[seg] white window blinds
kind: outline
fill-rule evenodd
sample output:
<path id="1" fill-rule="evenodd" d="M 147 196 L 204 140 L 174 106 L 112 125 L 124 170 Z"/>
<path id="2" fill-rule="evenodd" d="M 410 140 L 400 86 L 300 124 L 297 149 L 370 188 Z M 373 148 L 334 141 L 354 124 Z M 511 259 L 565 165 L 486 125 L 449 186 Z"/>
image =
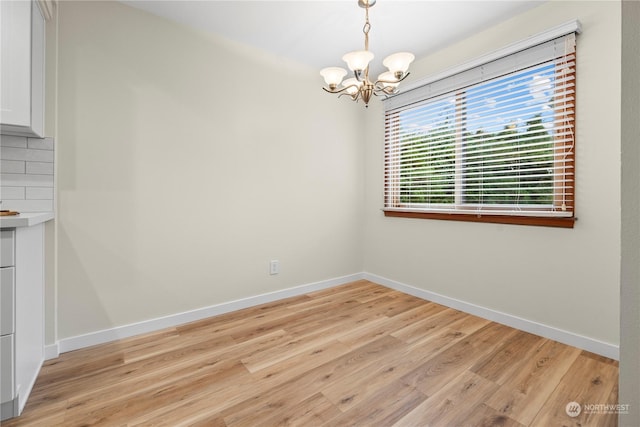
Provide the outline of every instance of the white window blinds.
<path id="1" fill-rule="evenodd" d="M 574 218 L 575 88 L 575 33 L 566 35 L 413 89 L 385 101 L 385 211 L 508 216 Z"/>

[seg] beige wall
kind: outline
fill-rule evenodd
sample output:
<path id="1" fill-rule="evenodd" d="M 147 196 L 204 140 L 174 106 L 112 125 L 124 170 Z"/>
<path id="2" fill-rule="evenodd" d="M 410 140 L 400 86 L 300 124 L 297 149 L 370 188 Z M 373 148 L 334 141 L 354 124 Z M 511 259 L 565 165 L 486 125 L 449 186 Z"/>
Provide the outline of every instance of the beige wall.
<path id="1" fill-rule="evenodd" d="M 55 230 L 55 277 L 57 285 L 57 340 L 334 277 L 363 271 L 608 343 L 618 345 L 620 231 L 620 5 L 616 2 L 567 2 L 553 1 L 424 59 L 413 65 L 414 80 L 448 68 L 573 18 L 580 18 L 585 32 L 578 38 L 577 222 L 574 230 L 533 227 L 384 218 L 382 214 L 382 109 L 376 99 L 367 111 L 322 93 L 317 71 L 219 38 L 207 36 L 115 2 L 63 2 L 59 3 L 56 120 L 58 213 Z M 282 274 L 268 276 L 268 260 L 280 259 Z"/>
<path id="2" fill-rule="evenodd" d="M 419 79 L 465 62 L 572 19 L 580 19 L 584 32 L 578 37 L 577 106 L 577 221 L 574 229 L 561 229 L 430 220 L 385 218 L 380 209 L 383 204 L 383 127 L 382 110 L 377 104 L 369 111 L 368 124 L 369 133 L 366 148 L 366 182 L 364 259 L 365 271 L 419 288 L 615 345 L 619 343 L 620 175 L 620 2 L 568 2 L 552 1 L 419 61 L 413 66 L 411 79 Z"/>
<path id="3" fill-rule="evenodd" d="M 214 37 L 204 35 L 116 2 L 64 2 L 59 3 L 59 49 L 57 122 L 58 182 L 57 243 L 58 339 L 65 338 L 361 271 L 361 233 L 363 173 L 360 128 L 362 110 L 323 93 L 317 71 Z M 267 274 L 270 259 L 280 260 L 281 273 L 275 277 Z"/>

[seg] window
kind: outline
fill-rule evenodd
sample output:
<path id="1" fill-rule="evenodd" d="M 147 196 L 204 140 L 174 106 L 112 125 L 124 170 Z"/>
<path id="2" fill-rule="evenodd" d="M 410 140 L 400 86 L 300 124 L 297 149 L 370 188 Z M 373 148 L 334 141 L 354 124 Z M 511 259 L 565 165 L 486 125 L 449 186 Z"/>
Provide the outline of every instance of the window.
<path id="1" fill-rule="evenodd" d="M 571 33 L 415 88 L 385 101 L 385 215 L 399 216 L 572 227 L 574 222 L 575 116 L 575 34 Z"/>

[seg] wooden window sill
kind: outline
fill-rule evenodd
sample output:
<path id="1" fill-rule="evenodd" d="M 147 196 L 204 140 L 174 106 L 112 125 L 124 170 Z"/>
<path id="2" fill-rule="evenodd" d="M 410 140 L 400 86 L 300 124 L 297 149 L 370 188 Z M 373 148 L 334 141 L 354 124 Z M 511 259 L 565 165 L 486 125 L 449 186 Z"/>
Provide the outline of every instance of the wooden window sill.
<path id="1" fill-rule="evenodd" d="M 385 217 L 396 217 L 426 219 L 446 220 L 508 224 L 555 227 L 564 228 L 573 228 L 576 218 L 574 217 L 548 217 L 522 216 L 479 214 L 436 213 L 410 211 L 384 210 Z"/>

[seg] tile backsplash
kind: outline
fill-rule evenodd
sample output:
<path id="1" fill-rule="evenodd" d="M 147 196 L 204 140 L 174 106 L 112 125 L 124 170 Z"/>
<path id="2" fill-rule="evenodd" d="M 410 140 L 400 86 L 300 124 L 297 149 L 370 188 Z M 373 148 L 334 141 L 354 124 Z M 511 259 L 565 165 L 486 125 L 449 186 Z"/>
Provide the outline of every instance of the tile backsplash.
<path id="1" fill-rule="evenodd" d="M 50 138 L 34 138 L 4 135 L 0 135 L 0 191 L 1 209 L 15 210 L 21 212 L 38 212 L 53 211 L 54 201 L 54 140 Z"/>

